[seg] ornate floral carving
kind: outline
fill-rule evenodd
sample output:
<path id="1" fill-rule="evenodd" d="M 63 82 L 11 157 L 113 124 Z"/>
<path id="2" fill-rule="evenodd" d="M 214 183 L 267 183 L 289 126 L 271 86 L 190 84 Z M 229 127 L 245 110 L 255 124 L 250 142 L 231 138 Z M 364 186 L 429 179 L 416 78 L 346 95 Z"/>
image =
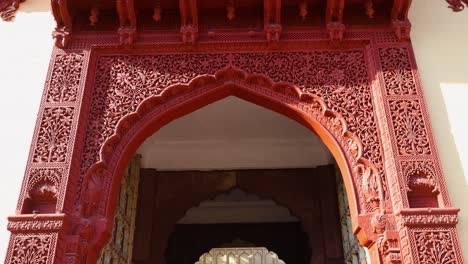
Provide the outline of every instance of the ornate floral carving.
<path id="1" fill-rule="evenodd" d="M 397 48 L 393 47 L 391 48 L 383 48 L 379 49 L 379 53 L 382 70 L 382 73 L 387 94 L 390 95 L 412 95 L 417 94 L 417 92 L 413 74 L 411 64 L 409 58 L 408 52 L 406 48 Z"/>
<path id="2" fill-rule="evenodd" d="M 419 263 L 442 263 L 447 264 L 454 263 L 458 263 L 457 260 L 454 248 L 452 237 L 449 231 L 428 231 L 426 232 L 415 232 L 414 234 L 417 248 L 416 253 L 417 254 Z"/>
<path id="3" fill-rule="evenodd" d="M 397 147 L 400 155 L 426 155 L 431 154 L 430 144 L 428 139 L 420 104 L 418 100 L 389 100 L 390 109 Z"/>
<path id="4" fill-rule="evenodd" d="M 43 113 L 34 153 L 33 160 L 35 162 L 63 162 L 66 160 L 66 156 L 71 130 L 74 108 L 72 107 L 59 107 L 55 108 L 45 108 Z"/>
<path id="5" fill-rule="evenodd" d="M 11 250 L 11 254 L 10 259 L 7 263 L 16 264 L 23 264 L 27 263 L 34 264 L 47 264 L 52 263 L 52 260 L 48 257 L 51 249 L 52 235 L 42 235 L 34 236 L 30 235 L 26 236 L 16 235 L 13 241 L 13 249 Z"/>
<path id="6" fill-rule="evenodd" d="M 446 0 L 446 1 L 449 5 L 448 7 L 452 9 L 455 12 L 459 12 L 463 10 L 464 10 L 465 6 L 468 6 L 468 0 Z"/>
<path id="7" fill-rule="evenodd" d="M 118 122 L 126 115 L 134 111 L 141 102 L 149 97 L 158 95 L 169 86 L 181 83 L 187 83 L 199 75 L 212 74 L 226 67 L 234 67 L 256 74 L 264 74 L 276 82 L 285 82 L 295 84 L 304 93 L 316 95 L 324 99 L 330 110 L 338 112 L 346 121 L 348 130 L 356 134 L 362 141 L 363 150 L 360 155 L 370 160 L 376 167 L 377 174 L 382 177 L 379 139 L 373 114 L 373 108 L 363 51 L 334 52 L 330 51 L 314 51 L 310 52 L 243 53 L 210 55 L 206 54 L 182 54 L 143 56 L 103 56 L 98 62 L 98 73 L 95 80 L 95 91 L 91 110 L 92 114 L 89 122 L 82 166 L 83 173 L 93 164 L 98 161 L 103 142 L 113 134 Z M 385 185 L 385 179 L 381 185 Z"/>
<path id="8" fill-rule="evenodd" d="M 47 95 L 47 102 L 72 102 L 76 101 L 78 87 L 80 83 L 81 73 L 83 65 L 83 54 L 79 54 L 71 53 L 72 54 L 61 55 L 57 55 L 55 59 L 54 66 L 50 80 L 49 89 Z"/>

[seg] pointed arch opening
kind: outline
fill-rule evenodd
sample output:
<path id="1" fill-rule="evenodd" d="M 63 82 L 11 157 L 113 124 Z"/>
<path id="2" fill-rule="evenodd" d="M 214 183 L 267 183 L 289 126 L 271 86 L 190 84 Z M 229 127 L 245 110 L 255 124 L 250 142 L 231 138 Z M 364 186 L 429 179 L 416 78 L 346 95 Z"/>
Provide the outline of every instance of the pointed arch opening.
<path id="1" fill-rule="evenodd" d="M 362 142 L 348 130 L 345 120 L 337 113 L 329 109 L 321 98 L 308 94 L 303 94 L 296 86 L 286 83 L 275 83 L 265 76 L 257 74 L 250 75 L 238 69 L 226 68 L 213 75 L 204 75 L 191 80 L 188 85 L 175 85 L 168 88 L 160 95 L 148 98 L 139 104 L 135 112 L 125 116 L 119 121 L 113 135 L 106 139 L 99 153 L 100 161 L 91 166 L 85 175 L 81 198 L 84 205 L 81 212 L 85 218 L 93 219 L 97 230 L 88 258 L 92 261 L 109 238 L 121 179 L 126 166 L 133 155 L 144 140 L 170 122 L 205 106 L 229 96 L 234 96 L 283 115 L 297 122 L 310 130 L 320 138 L 334 157 L 343 177 L 350 208 L 352 225 L 356 233 L 360 232 L 358 213 L 382 211 L 382 188 L 377 170 L 374 165 L 362 157 Z M 371 234 L 361 233 L 358 238 L 364 245 Z M 97 195 L 95 190 L 101 188 Z"/>

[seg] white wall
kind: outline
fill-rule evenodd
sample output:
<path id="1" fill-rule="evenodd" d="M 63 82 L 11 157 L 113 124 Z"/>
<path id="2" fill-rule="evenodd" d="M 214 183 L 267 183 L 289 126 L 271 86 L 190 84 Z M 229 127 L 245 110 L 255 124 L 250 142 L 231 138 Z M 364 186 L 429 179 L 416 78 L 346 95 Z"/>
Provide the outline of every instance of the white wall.
<path id="1" fill-rule="evenodd" d="M 465 258 L 468 259 L 468 126 L 468 111 L 465 107 L 468 96 L 468 10 L 457 14 L 448 9 L 444 0 L 414 0 L 410 18 L 413 24 L 412 38 L 423 83 L 435 134 L 453 205 L 462 209 L 459 227 Z M 51 32 L 53 28 L 53 20 L 49 10 L 49 0 L 28 0 L 22 4 L 16 19 L 13 23 L 0 22 L 1 41 L 0 46 L 0 71 L 1 75 L 0 118 L 2 126 L 0 130 L 0 158 L 2 162 L 0 192 L 2 200 L 0 208 L 0 261 L 3 261 L 9 234 L 6 230 L 6 217 L 14 213 L 15 208 L 27 158 L 32 135 L 52 47 Z"/>
<path id="2" fill-rule="evenodd" d="M 23 177 L 39 105 L 52 49 L 51 33 L 53 28 L 53 18 L 49 11 L 49 0 L 28 0 L 22 4 L 14 22 L 7 23 L 0 20 L 0 74 L 1 78 L 0 115 L 1 126 L 0 133 L 0 156 L 1 166 L 0 175 L 1 179 L 0 190 L 1 205 L 0 210 L 0 262 L 3 262 L 10 233 L 6 229 L 7 222 L 6 216 L 14 214 L 21 184 Z"/>
<path id="3" fill-rule="evenodd" d="M 461 208 L 460 219 L 458 228 L 465 260 L 468 260 L 468 108 L 468 42 L 468 8 L 460 13 L 453 13 L 447 6 L 446 0 L 414 0 L 411 10 L 410 17 L 413 27 L 411 36 L 429 110 L 435 136 L 453 207 Z"/>

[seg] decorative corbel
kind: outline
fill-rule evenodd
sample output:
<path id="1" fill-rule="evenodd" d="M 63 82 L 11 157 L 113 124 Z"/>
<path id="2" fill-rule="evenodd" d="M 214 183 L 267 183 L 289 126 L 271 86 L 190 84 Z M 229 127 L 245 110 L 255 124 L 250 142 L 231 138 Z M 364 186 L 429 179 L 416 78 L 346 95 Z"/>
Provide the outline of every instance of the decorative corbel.
<path id="1" fill-rule="evenodd" d="M 455 12 L 459 12 L 463 10 L 464 10 L 465 6 L 468 6 L 468 0 L 446 0 L 446 1 L 449 5 L 448 7 L 452 9 Z"/>
<path id="2" fill-rule="evenodd" d="M 413 0 L 394 0 L 391 16 L 391 20 L 392 26 L 399 41 L 400 40 L 408 40 L 410 36 L 411 25 L 408 18 L 408 14 L 412 1 Z"/>
<path id="3" fill-rule="evenodd" d="M 24 2 L 24 0 L 6 0 L 2 2 L 0 2 L 0 17 L 1 17 L 3 21 L 12 21 L 14 18 L 21 2 Z"/>
<path id="4" fill-rule="evenodd" d="M 371 224 L 373 228 L 373 232 L 377 235 L 376 245 L 378 251 L 379 263 L 402 264 L 401 259 L 400 249 L 397 231 L 393 230 L 389 230 L 387 227 L 388 223 L 388 216 L 384 214 L 377 213 L 371 220 Z"/>
<path id="5" fill-rule="evenodd" d="M 162 10 L 161 7 L 160 2 L 161 1 L 157 0 L 153 11 L 153 15 L 152 17 L 154 21 L 159 22 L 161 19 L 161 14 Z"/>
<path id="6" fill-rule="evenodd" d="M 366 13 L 367 15 L 371 20 L 374 16 L 375 12 L 373 0 L 366 0 L 364 7 L 365 7 Z"/>
<path id="7" fill-rule="evenodd" d="M 55 40 L 55 45 L 60 48 L 65 48 L 68 44 L 71 38 L 72 26 L 72 17 L 68 8 L 68 0 L 51 0 L 51 6 L 52 12 L 56 22 L 56 27 L 52 35 Z"/>
<path id="8" fill-rule="evenodd" d="M 343 13 L 345 5 L 345 0 L 327 0 L 326 17 L 327 30 L 328 30 L 331 41 L 341 41 L 343 38 L 345 29 L 345 25 L 343 23 Z"/>
<path id="9" fill-rule="evenodd" d="M 228 20 L 231 21 L 235 18 L 235 9 L 234 0 L 228 0 L 226 6 L 226 15 Z"/>
<path id="10" fill-rule="evenodd" d="M 99 14 L 100 12 L 98 8 L 94 7 L 90 9 L 90 14 L 89 18 L 90 24 L 91 26 L 95 26 L 99 19 Z"/>
<path id="11" fill-rule="evenodd" d="M 282 29 L 281 20 L 281 0 L 264 0 L 264 28 L 267 40 L 270 41 L 279 41 Z"/>
<path id="12" fill-rule="evenodd" d="M 197 0 L 179 0 L 179 4 L 181 19 L 181 27 L 180 31 L 182 36 L 183 43 L 190 43 L 194 44 L 198 37 L 198 15 Z"/>
<path id="13" fill-rule="evenodd" d="M 118 33 L 120 36 L 120 44 L 125 45 L 132 45 L 135 39 L 137 23 L 134 4 L 134 0 L 116 0 L 116 8 L 118 13 L 119 21 L 119 26 Z"/>
<path id="14" fill-rule="evenodd" d="M 302 0 L 299 4 L 299 14 L 303 21 L 306 19 L 308 13 L 308 9 L 307 0 Z"/>

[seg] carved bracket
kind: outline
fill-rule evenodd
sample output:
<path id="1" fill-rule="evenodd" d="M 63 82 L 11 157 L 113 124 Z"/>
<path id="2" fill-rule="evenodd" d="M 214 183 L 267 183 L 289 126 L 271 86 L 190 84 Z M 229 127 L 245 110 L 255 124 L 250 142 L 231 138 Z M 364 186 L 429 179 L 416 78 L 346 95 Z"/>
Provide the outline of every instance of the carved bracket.
<path id="1" fill-rule="evenodd" d="M 467 5 L 468 7 L 468 0 L 446 0 L 446 1 L 449 5 L 448 7 L 452 9 L 455 12 L 459 12 L 464 10 Z"/>
<path id="2" fill-rule="evenodd" d="M 12 21 L 15 17 L 16 12 L 18 9 L 21 2 L 24 2 L 24 0 L 5 0 L 1 2 L 0 3 L 0 16 L 3 21 Z"/>
<path id="3" fill-rule="evenodd" d="M 281 19 L 281 0 L 264 0 L 264 29 L 266 36 L 267 41 L 279 41 L 281 34 L 282 30 Z"/>

